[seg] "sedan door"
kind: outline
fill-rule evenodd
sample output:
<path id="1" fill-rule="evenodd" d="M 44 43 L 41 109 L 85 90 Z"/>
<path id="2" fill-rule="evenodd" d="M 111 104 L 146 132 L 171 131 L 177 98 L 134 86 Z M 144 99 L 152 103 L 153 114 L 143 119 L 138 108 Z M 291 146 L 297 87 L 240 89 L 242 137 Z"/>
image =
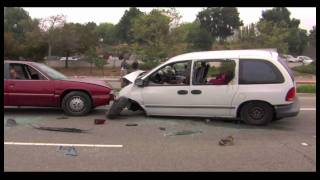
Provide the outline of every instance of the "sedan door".
<path id="1" fill-rule="evenodd" d="M 55 106 L 54 99 L 54 84 L 51 80 L 46 77 L 33 67 L 23 64 L 10 63 L 10 70 L 14 69 L 17 73 L 19 77 L 11 77 L 8 81 L 8 85 L 9 97 L 10 105 L 15 106 Z"/>
<path id="2" fill-rule="evenodd" d="M 4 63 L 4 106 L 8 106 L 10 105 L 9 102 L 10 102 L 9 99 L 9 94 L 8 85 L 9 69 L 9 65 L 8 63 Z"/>
<path id="3" fill-rule="evenodd" d="M 183 116 L 190 115 L 190 111 L 184 107 L 189 101 L 188 96 L 189 98 L 191 60 L 189 61 L 180 62 L 168 64 L 163 66 L 153 73 L 146 78 L 147 84 L 141 91 L 144 104 L 146 110 L 148 115 L 164 115 Z"/>

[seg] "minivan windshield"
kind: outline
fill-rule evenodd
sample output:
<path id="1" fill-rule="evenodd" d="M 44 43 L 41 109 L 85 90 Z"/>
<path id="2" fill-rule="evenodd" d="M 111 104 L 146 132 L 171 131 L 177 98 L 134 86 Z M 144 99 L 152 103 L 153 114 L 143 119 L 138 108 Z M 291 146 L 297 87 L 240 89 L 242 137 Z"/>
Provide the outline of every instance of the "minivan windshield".
<path id="1" fill-rule="evenodd" d="M 37 66 L 41 71 L 45 73 L 51 78 L 55 80 L 67 79 L 67 77 L 61 73 L 43 64 L 37 64 Z"/>

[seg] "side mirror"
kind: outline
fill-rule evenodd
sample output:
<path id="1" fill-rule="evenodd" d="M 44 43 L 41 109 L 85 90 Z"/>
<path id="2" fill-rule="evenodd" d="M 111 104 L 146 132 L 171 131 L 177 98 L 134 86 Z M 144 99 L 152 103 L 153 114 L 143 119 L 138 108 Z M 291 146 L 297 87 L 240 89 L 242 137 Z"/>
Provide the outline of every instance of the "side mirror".
<path id="1" fill-rule="evenodd" d="M 135 80 L 135 85 L 137 85 L 139 87 L 143 87 L 145 85 L 145 81 L 142 79 L 139 78 Z"/>

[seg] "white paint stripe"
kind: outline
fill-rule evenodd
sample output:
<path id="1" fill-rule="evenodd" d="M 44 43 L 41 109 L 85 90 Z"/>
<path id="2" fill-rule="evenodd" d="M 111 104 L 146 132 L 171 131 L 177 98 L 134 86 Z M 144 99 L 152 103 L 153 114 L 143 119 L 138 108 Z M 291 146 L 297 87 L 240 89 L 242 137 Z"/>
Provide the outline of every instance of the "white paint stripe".
<path id="1" fill-rule="evenodd" d="M 4 145 L 20 145 L 24 146 L 22 145 L 29 146 L 66 146 L 83 147 L 123 147 L 123 145 L 113 145 L 97 144 L 68 144 L 52 143 L 35 143 L 19 142 L 4 142 Z"/>
<path id="2" fill-rule="evenodd" d="M 316 100 L 316 97 L 299 97 L 299 99 L 312 99 Z"/>
<path id="3" fill-rule="evenodd" d="M 315 111 L 317 109 L 315 108 L 300 108 L 301 111 Z"/>

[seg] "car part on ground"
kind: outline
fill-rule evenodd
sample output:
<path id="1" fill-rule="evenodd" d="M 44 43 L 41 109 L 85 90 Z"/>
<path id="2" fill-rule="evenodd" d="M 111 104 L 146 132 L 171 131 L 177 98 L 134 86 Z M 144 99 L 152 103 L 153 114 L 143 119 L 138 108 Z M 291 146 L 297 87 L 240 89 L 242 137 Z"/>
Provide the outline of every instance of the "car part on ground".
<path id="1" fill-rule="evenodd" d="M 78 156 L 78 153 L 76 149 L 75 148 L 75 147 L 70 146 L 72 147 L 66 146 L 68 147 L 63 146 L 59 146 L 59 149 L 58 147 L 57 151 L 62 152 L 66 155 L 71 156 Z"/>
<path id="2" fill-rule="evenodd" d="M 10 119 L 12 118 L 8 119 L 7 119 L 6 123 L 6 127 L 12 127 L 17 125 L 17 121 L 16 123 L 15 119 Z"/>
<path id="3" fill-rule="evenodd" d="M 90 131 L 91 129 L 86 130 L 75 128 L 68 128 L 52 127 L 43 127 L 39 126 L 31 125 L 33 128 L 41 130 L 52 131 L 64 132 L 77 133 L 84 133 Z"/>
<path id="4" fill-rule="evenodd" d="M 175 136 L 186 135 L 190 135 L 199 133 L 203 133 L 202 132 L 201 130 L 191 131 L 193 130 L 182 130 L 184 131 L 179 131 L 177 132 L 164 134 L 164 136 Z"/>
<path id="5" fill-rule="evenodd" d="M 79 91 L 73 91 L 64 96 L 64 97 L 61 104 L 62 108 L 68 115 L 75 116 L 79 116 L 84 115 L 90 112 L 92 108 L 92 103 L 90 98 L 86 93 Z"/>
<path id="6" fill-rule="evenodd" d="M 106 120 L 104 119 L 95 119 L 94 122 L 94 124 L 101 125 L 99 124 L 104 124 Z"/>
<path id="7" fill-rule="evenodd" d="M 120 98 L 114 101 L 107 113 L 107 117 L 110 119 L 114 119 L 119 116 L 122 110 L 126 107 L 127 107 L 128 103 L 129 103 L 128 99 L 124 97 L 120 97 Z"/>
<path id="8" fill-rule="evenodd" d="M 219 141 L 219 145 L 222 146 L 229 146 L 234 145 L 234 140 L 233 136 L 229 136 L 224 138 L 223 138 Z"/>

